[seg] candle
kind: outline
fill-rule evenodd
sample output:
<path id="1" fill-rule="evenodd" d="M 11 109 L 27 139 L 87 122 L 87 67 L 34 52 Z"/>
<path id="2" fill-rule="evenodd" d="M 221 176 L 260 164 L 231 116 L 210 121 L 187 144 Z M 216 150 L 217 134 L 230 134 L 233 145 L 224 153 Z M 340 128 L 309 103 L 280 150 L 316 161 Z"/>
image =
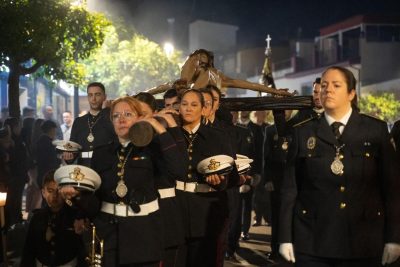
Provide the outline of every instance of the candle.
<path id="1" fill-rule="evenodd" d="M 7 194 L 7 192 L 0 192 L 0 205 L 1 207 L 5 206 L 6 202 Z"/>

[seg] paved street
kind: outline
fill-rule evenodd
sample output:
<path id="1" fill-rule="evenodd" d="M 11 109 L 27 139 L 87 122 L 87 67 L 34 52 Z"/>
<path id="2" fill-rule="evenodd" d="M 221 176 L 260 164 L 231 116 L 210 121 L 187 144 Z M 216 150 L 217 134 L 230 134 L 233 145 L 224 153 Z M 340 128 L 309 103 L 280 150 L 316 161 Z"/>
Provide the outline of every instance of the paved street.
<path id="1" fill-rule="evenodd" d="M 280 263 L 272 264 L 267 262 L 266 253 L 270 251 L 270 240 L 271 228 L 266 226 L 260 226 L 256 227 L 251 227 L 250 232 L 250 240 L 246 241 L 240 241 L 240 248 L 238 252 L 237 258 L 241 263 L 234 263 L 226 260 L 224 266 L 228 267 L 239 266 L 257 266 L 264 267 L 268 266 L 281 267 L 288 267 L 293 265 L 284 263 Z"/>

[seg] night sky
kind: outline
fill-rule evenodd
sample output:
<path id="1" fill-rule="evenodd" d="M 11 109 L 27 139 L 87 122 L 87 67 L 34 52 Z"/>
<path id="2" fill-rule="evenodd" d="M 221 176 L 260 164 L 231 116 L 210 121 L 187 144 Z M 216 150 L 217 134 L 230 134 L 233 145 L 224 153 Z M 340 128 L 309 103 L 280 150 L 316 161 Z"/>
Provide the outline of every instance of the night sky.
<path id="1" fill-rule="evenodd" d="M 220 22 L 239 26 L 238 37 L 238 48 L 245 48 L 261 46 L 265 45 L 265 38 L 267 33 L 271 35 L 275 43 L 295 37 L 312 38 L 318 35 L 320 28 L 355 15 L 364 14 L 400 15 L 400 0 L 338 0 L 334 1 L 322 0 L 189 0 L 102 0 L 108 11 L 122 17 L 129 23 L 135 27 L 138 32 L 157 42 L 164 42 L 168 35 L 168 25 L 167 18 L 175 17 L 174 30 L 174 37 L 177 47 L 184 50 L 187 48 L 188 24 L 198 19 Z"/>

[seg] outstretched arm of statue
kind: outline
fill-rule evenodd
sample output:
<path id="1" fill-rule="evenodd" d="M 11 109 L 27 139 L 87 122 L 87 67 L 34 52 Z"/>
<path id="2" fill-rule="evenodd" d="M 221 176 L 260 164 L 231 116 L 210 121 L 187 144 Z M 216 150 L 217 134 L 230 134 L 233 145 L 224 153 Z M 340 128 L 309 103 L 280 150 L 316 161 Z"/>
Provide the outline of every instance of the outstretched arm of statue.
<path id="1" fill-rule="evenodd" d="M 288 89 L 277 89 L 273 88 L 257 83 L 250 82 L 245 80 L 235 79 L 226 76 L 221 73 L 220 74 L 220 75 L 222 79 L 221 86 L 224 87 L 229 87 L 247 89 L 251 90 L 256 91 L 273 94 L 273 95 L 288 96 L 292 96 L 296 93 L 292 93 L 288 92 Z"/>

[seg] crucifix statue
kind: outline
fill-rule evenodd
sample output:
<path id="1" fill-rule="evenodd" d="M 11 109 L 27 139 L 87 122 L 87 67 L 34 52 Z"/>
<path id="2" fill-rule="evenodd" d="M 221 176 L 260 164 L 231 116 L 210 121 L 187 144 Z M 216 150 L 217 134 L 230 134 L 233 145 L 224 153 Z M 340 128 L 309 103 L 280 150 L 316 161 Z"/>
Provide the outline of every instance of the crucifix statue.
<path id="1" fill-rule="evenodd" d="M 227 76 L 219 70 L 214 67 L 214 56 L 212 52 L 204 49 L 199 49 L 190 54 L 181 69 L 181 76 L 179 80 L 185 84 L 187 88 L 192 88 L 196 89 L 200 88 L 204 88 L 209 85 L 213 85 L 219 88 L 234 88 L 245 89 L 272 94 L 272 95 L 285 96 L 292 96 L 296 93 L 289 93 L 287 89 L 277 89 L 266 86 L 263 84 L 255 83 L 244 80 L 232 78 Z M 148 90 L 147 92 L 154 94 L 160 93 L 166 91 L 173 86 L 169 83 Z"/>

